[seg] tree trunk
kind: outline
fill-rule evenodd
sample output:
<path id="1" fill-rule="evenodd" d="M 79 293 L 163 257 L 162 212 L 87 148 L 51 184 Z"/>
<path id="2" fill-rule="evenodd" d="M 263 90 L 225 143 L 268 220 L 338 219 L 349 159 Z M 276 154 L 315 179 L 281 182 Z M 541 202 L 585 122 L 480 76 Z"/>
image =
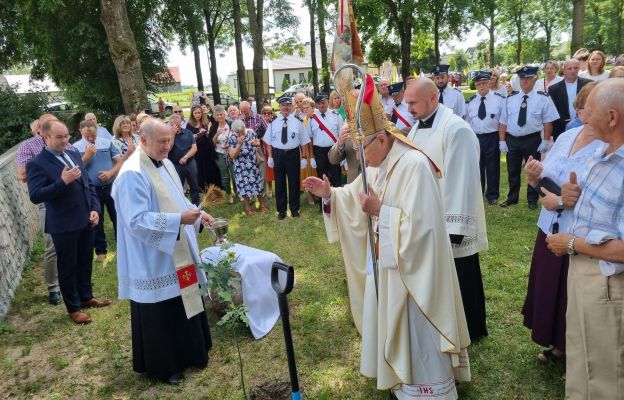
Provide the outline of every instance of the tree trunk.
<path id="1" fill-rule="evenodd" d="M 205 8 L 203 10 L 205 18 L 207 35 L 208 37 L 208 57 L 210 74 L 213 100 L 214 104 L 220 104 L 220 93 L 216 59 L 216 33 L 211 18 L 210 11 Z"/>
<path id="2" fill-rule="evenodd" d="M 316 58 L 316 43 L 314 23 L 315 9 L 315 4 L 313 0 L 305 0 L 309 11 L 310 23 L 310 48 L 312 71 L 312 75 L 313 87 L 314 95 L 316 96 L 318 92 L 318 68 Z"/>
<path id="3" fill-rule="evenodd" d="M 412 29 L 411 24 L 404 22 L 402 33 L 400 36 L 401 42 L 401 75 L 404 81 L 410 74 L 411 49 Z"/>
<path id="4" fill-rule="evenodd" d="M 552 37 L 552 26 L 548 26 L 548 25 L 549 24 L 545 25 L 546 45 L 546 50 L 544 63 L 550 59 L 550 49 Z"/>
<path id="5" fill-rule="evenodd" d="M 194 59 L 195 69 L 197 80 L 197 87 L 199 91 L 204 91 L 203 77 L 201 69 L 200 56 L 200 51 L 196 32 L 194 32 L 191 27 L 189 33 L 190 37 L 192 46 Z"/>
<path id="6" fill-rule="evenodd" d="M 258 113 L 261 109 L 264 98 L 263 75 L 264 43 L 263 45 L 263 0 L 247 0 L 248 11 L 250 24 L 249 23 L 249 28 L 252 40 L 252 45 L 254 53 L 253 64 L 254 85 L 256 102 Z"/>
<path id="7" fill-rule="evenodd" d="M 323 0 L 317 0 L 317 17 L 319 33 L 319 37 L 321 56 L 322 75 L 323 87 L 323 93 L 329 93 L 330 89 L 330 82 L 329 67 L 327 46 L 326 42 L 325 19 L 326 14 L 325 5 Z"/>
<path id="8" fill-rule="evenodd" d="M 242 34 L 240 6 L 240 0 L 233 0 L 233 13 L 234 33 L 235 49 L 236 53 L 237 73 L 239 92 L 241 99 L 246 100 L 249 96 L 246 81 L 242 50 Z"/>
<path id="9" fill-rule="evenodd" d="M 585 9 L 585 0 L 573 0 L 573 10 L 572 27 L 571 50 L 571 55 L 573 55 L 576 51 L 584 46 L 584 41 L 583 37 Z"/>
<path id="10" fill-rule="evenodd" d="M 101 9 L 100 20 L 106 32 L 110 56 L 114 64 L 116 71 L 125 113 L 137 113 L 147 108 L 147 94 L 138 51 L 136 45 L 135 39 L 128 20 L 125 0 L 101 0 Z"/>
<path id="11" fill-rule="evenodd" d="M 494 15 L 490 15 L 490 24 L 488 28 L 489 36 L 489 64 L 490 68 L 494 68 L 495 64 L 494 56 L 495 50 L 495 26 Z"/>

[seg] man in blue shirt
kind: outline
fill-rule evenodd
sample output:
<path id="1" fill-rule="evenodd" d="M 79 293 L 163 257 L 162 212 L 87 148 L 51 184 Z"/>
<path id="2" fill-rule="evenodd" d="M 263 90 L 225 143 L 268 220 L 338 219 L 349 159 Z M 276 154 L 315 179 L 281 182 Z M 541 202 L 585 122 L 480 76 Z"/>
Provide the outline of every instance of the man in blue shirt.
<path id="1" fill-rule="evenodd" d="M 95 230 L 94 244 L 98 262 L 103 262 L 106 256 L 107 250 L 107 244 L 104 229 L 104 208 L 108 209 L 108 214 L 112 222 L 116 238 L 116 223 L 117 219 L 114 201 L 111 195 L 111 189 L 114 178 L 117 174 L 122 164 L 122 157 L 111 141 L 97 136 L 97 127 L 93 121 L 86 120 L 81 122 L 80 127 L 82 139 L 75 143 L 74 146 L 80 153 L 89 178 L 95 187 L 98 198 L 102 208 L 101 216 Z"/>
<path id="2" fill-rule="evenodd" d="M 196 162 L 194 156 L 197 152 L 197 147 L 194 136 L 189 130 L 181 128 L 181 119 L 179 115 L 175 114 L 170 117 L 169 123 L 171 132 L 174 136 L 174 141 L 167 158 L 173 163 L 183 186 L 188 182 L 191 198 L 191 202 L 198 206 L 200 202 L 199 196 L 198 173 Z"/>

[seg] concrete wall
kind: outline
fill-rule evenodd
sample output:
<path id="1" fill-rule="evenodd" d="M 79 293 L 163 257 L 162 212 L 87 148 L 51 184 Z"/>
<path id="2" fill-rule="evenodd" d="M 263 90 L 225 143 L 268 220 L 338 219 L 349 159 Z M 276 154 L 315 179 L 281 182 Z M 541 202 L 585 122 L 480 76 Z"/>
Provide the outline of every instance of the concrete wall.
<path id="1" fill-rule="evenodd" d="M 0 321 L 4 319 L 9 310 L 13 295 L 20 282 L 23 268 L 28 261 L 32 247 L 39 230 L 38 208 L 29 201 L 26 185 L 17 179 L 16 154 L 17 146 L 0 156 Z"/>

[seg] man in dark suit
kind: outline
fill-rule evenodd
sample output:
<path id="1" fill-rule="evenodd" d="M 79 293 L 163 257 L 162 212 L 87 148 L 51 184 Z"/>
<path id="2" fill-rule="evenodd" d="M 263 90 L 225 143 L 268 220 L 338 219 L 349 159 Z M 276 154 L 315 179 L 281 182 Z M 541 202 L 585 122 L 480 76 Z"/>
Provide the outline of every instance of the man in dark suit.
<path id="1" fill-rule="evenodd" d="M 69 316 L 75 323 L 82 324 L 90 323 L 91 319 L 81 308 L 102 307 L 112 304 L 110 300 L 93 298 L 91 280 L 94 239 L 93 226 L 98 224 L 100 205 L 93 185 L 89 179 L 79 154 L 72 150 L 65 150 L 69 137 L 67 128 L 62 122 L 54 120 L 43 124 L 41 133 L 46 143 L 46 148 L 27 163 L 26 170 L 28 188 L 31 201 L 36 204 L 45 202 L 46 211 L 45 231 L 51 235 L 57 254 L 57 264 L 60 288 Z"/>
<path id="2" fill-rule="evenodd" d="M 576 111 L 572 104 L 574 99 L 583 86 L 592 81 L 578 76 L 580 66 L 580 62 L 573 58 L 566 61 L 563 68 L 564 80 L 554 84 L 549 87 L 548 92 L 559 114 L 560 118 L 553 122 L 553 133 L 554 141 L 562 133 L 566 130 L 566 124 L 576 117 Z"/>

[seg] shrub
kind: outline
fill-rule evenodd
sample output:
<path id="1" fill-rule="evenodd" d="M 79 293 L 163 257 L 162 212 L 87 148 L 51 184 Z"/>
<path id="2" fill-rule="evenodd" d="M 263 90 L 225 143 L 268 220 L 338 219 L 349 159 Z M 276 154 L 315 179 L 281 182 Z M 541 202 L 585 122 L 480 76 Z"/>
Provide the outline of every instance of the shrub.
<path id="1" fill-rule="evenodd" d="M 37 93 L 21 95 L 17 94 L 14 89 L 10 88 L 7 90 L 0 90 L 0 154 L 5 152 L 23 140 L 31 136 L 30 123 L 41 115 L 44 107 L 48 101 L 48 95 L 44 93 Z"/>

